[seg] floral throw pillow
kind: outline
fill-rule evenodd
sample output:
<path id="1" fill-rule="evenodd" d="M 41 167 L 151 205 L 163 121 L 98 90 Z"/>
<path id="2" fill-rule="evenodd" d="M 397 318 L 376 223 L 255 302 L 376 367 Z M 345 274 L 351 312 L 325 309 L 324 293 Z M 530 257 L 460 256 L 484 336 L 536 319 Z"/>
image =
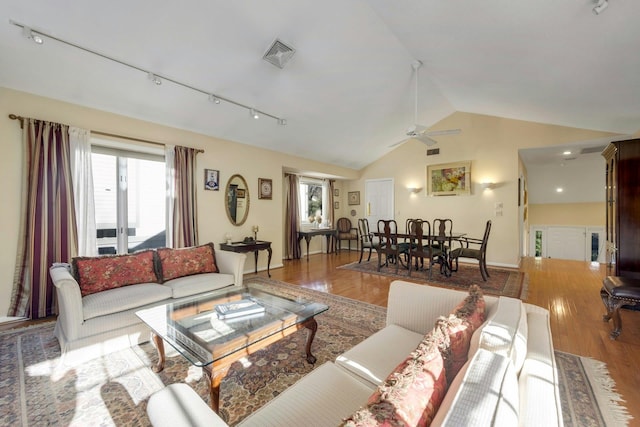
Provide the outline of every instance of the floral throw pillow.
<path id="1" fill-rule="evenodd" d="M 469 295 L 453 310 L 452 314 L 461 319 L 467 321 L 474 331 L 481 326 L 485 319 L 485 312 L 486 304 L 481 290 L 476 284 L 469 287 Z"/>
<path id="2" fill-rule="evenodd" d="M 159 275 L 164 282 L 175 278 L 197 274 L 206 273 L 218 273 L 219 271 L 216 265 L 214 247 L 212 243 L 199 246 L 177 249 L 165 248 L 161 248 L 157 250 L 159 261 Z"/>
<path id="3" fill-rule="evenodd" d="M 154 251 L 148 250 L 132 254 L 112 256 L 92 257 L 77 257 L 72 260 L 73 268 L 83 297 L 95 293 L 124 286 L 142 283 L 152 283 L 158 281 L 154 267 Z"/>
<path id="4" fill-rule="evenodd" d="M 369 399 L 367 405 L 357 411 L 344 421 L 342 425 L 349 427 L 382 426 L 428 426 L 436 413 L 446 393 L 447 385 L 445 370 L 442 357 L 437 344 L 443 340 L 442 331 L 435 328 L 404 361 L 390 374 Z"/>

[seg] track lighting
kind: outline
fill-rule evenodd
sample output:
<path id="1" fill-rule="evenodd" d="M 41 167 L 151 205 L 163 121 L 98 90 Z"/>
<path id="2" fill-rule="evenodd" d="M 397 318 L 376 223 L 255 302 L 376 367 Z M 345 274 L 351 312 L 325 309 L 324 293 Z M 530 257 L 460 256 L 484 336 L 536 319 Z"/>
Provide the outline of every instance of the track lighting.
<path id="1" fill-rule="evenodd" d="M 31 28 L 24 26 L 22 29 L 22 33 L 25 38 L 29 39 L 38 44 L 43 44 L 44 40 L 41 35 L 38 34 L 33 32 Z"/>
<path id="2" fill-rule="evenodd" d="M 604 11 L 608 6 L 608 0 L 598 0 L 598 1 L 596 5 L 592 10 L 594 14 L 598 15 Z"/>
<path id="3" fill-rule="evenodd" d="M 92 54 L 146 74 L 148 79 L 157 85 L 161 85 L 163 81 L 167 81 L 173 84 L 208 96 L 209 101 L 219 105 L 223 101 L 228 104 L 232 104 L 238 107 L 244 108 L 250 111 L 250 116 L 255 119 L 259 119 L 260 115 L 272 118 L 277 121 L 278 125 L 286 126 L 286 120 L 262 111 L 259 112 L 253 108 L 247 105 L 228 98 L 216 95 L 208 91 L 195 87 L 190 84 L 181 82 L 171 78 L 165 77 L 161 77 L 138 66 L 123 61 L 63 39 L 42 31 L 33 31 L 31 27 L 17 22 L 10 19 L 9 23 L 22 29 L 22 35 L 27 38 L 38 44 L 43 44 L 45 35 L 49 39 L 80 50 L 86 53 Z"/>
<path id="4" fill-rule="evenodd" d="M 157 85 L 161 85 L 162 84 L 162 80 L 157 76 L 154 74 L 150 72 L 147 75 L 148 79 Z"/>

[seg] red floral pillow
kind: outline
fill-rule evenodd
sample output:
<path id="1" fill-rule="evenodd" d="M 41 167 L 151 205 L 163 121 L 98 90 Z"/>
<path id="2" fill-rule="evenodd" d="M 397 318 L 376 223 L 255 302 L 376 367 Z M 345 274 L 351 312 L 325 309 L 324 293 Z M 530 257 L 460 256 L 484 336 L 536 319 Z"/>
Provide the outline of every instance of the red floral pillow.
<path id="1" fill-rule="evenodd" d="M 154 267 L 154 251 L 148 250 L 132 254 L 112 256 L 92 257 L 77 257 L 72 260 L 73 267 L 76 278 L 79 284 L 82 296 L 88 295 L 106 290 L 134 284 L 154 282 L 158 281 Z"/>
<path id="2" fill-rule="evenodd" d="M 164 248 L 157 249 L 159 260 L 159 276 L 165 281 L 180 277 L 203 273 L 218 273 L 219 271 L 216 264 L 214 247 L 212 243 L 199 246 L 178 249 Z"/>
<path id="3" fill-rule="evenodd" d="M 428 426 L 436 413 L 446 393 L 447 384 L 445 370 L 442 357 L 437 344 L 444 339 L 441 329 L 434 329 L 419 345 L 385 380 L 384 384 L 380 386 L 369 399 L 366 407 L 360 409 L 343 422 L 343 426 L 353 427 L 376 426 Z"/>
<path id="4" fill-rule="evenodd" d="M 452 312 L 453 315 L 468 322 L 474 331 L 479 327 L 480 327 L 485 320 L 485 310 L 486 306 L 481 289 L 476 284 L 469 287 L 469 294 Z"/>

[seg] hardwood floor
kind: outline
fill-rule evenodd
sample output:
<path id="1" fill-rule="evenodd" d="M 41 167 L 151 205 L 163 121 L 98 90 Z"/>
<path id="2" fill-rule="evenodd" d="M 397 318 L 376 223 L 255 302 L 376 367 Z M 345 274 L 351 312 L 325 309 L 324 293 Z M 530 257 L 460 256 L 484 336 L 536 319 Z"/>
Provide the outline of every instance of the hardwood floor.
<path id="1" fill-rule="evenodd" d="M 622 317 L 623 330 L 616 342 L 608 339 L 612 325 L 601 320 L 605 310 L 600 298 L 599 293 L 606 271 L 603 265 L 593 266 L 586 262 L 525 258 L 520 269 L 527 273 L 529 278 L 528 295 L 524 301 L 547 308 L 550 312 L 550 321 L 555 349 L 561 351 L 589 357 L 605 362 L 616 385 L 616 389 L 626 401 L 625 405 L 632 416 L 631 426 L 640 426 L 640 311 L 623 310 Z M 392 279 L 385 277 L 336 268 L 359 259 L 359 252 L 343 250 L 337 255 L 320 254 L 294 261 L 284 261 L 284 267 L 271 270 L 272 278 L 308 288 L 343 296 L 386 307 L 389 286 Z M 0 330 L 21 326 L 34 322 L 16 322 L 12 324 L 0 325 Z M 258 275 L 267 276 L 264 271 Z"/>
<path id="2" fill-rule="evenodd" d="M 640 426 L 640 311 L 623 310 L 622 317 L 623 331 L 615 342 L 608 337 L 613 325 L 603 322 L 602 317 L 605 312 L 599 293 L 606 270 L 604 266 L 574 261 L 525 258 L 520 269 L 528 274 L 529 284 L 526 302 L 546 308 L 550 311 L 550 321 L 555 349 L 561 351 L 589 357 L 605 362 L 612 377 L 616 383 L 616 389 L 626 401 L 625 405 L 632 416 L 631 426 Z M 272 269 L 272 278 L 308 288 L 331 293 L 386 307 L 390 278 L 335 268 L 341 265 L 358 260 L 358 252 L 342 250 L 338 255 L 312 255 L 308 262 L 304 259 L 285 262 L 284 268 Z"/>

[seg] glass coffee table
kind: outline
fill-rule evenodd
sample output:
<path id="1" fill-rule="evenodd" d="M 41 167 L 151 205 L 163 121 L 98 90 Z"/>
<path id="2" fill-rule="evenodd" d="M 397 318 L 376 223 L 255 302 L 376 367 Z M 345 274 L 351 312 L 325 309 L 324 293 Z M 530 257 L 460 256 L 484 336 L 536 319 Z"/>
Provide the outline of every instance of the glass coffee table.
<path id="1" fill-rule="evenodd" d="M 220 384 L 232 363 L 265 347 L 302 328 L 307 328 L 309 332 L 306 343 L 306 361 L 312 365 L 317 359 L 311 354 L 311 347 L 317 328 L 317 323 L 314 317 L 328 310 L 328 306 L 310 301 L 290 299 L 272 294 L 249 284 L 243 288 L 224 289 L 201 295 L 177 300 L 173 302 L 138 311 L 135 314 L 152 329 L 152 339 L 158 351 L 158 362 L 153 368 L 154 372 L 163 371 L 165 359 L 164 340 L 174 348 L 186 359 L 195 366 L 202 367 L 210 383 L 210 403 L 213 410 L 218 412 Z M 225 317 L 220 312 L 223 305 L 235 304 L 237 309 L 238 303 L 256 305 L 261 308 L 250 313 L 243 314 L 242 309 L 232 317 Z"/>

